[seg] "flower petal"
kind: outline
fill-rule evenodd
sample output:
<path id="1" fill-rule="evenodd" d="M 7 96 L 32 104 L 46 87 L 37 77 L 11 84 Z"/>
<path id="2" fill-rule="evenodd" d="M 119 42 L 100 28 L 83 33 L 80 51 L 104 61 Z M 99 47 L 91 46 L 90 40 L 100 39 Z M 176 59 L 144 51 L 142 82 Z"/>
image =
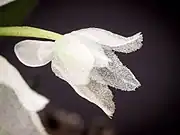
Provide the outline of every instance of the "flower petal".
<path id="1" fill-rule="evenodd" d="M 143 37 L 142 37 L 141 33 L 138 33 L 133 36 L 129 37 L 124 37 L 117 34 L 113 33 L 109 31 L 98 28 L 85 28 L 87 29 L 83 29 L 71 32 L 73 34 L 79 34 L 79 35 L 90 39 L 102 45 L 104 45 L 104 47 L 120 52 L 127 53 L 129 53 L 141 48 L 142 44 Z"/>
<path id="2" fill-rule="evenodd" d="M 14 1 L 16 0 L 0 0 L 0 7 Z"/>
<path id="3" fill-rule="evenodd" d="M 105 55 L 102 45 L 98 44 L 98 43 L 93 41 L 88 38 L 81 36 L 78 34 L 74 33 L 70 33 L 65 35 L 72 35 L 74 36 L 82 42 L 80 43 L 83 43 L 89 50 L 93 56 L 94 56 L 95 60 L 94 66 L 99 67 L 106 67 L 111 60 Z"/>
<path id="4" fill-rule="evenodd" d="M 45 97 L 37 93 L 30 88 L 21 76 L 17 69 L 10 64 L 6 59 L 1 56 L 0 57 L 0 83 L 3 84 L 4 84 L 13 89 L 14 91 L 21 103 L 27 110 L 35 112 L 42 110 L 49 102 L 49 100 Z"/>
<path id="5" fill-rule="evenodd" d="M 22 105 L 14 91 L 14 89 L 6 85 L 0 83 L 0 134 L 1 134 L 1 130 L 8 133 L 8 135 L 24 135 L 25 132 L 28 135 L 47 135 L 47 134 L 36 112 L 32 112 L 27 110 Z M 2 134 L 3 135 L 3 133 Z"/>
<path id="6" fill-rule="evenodd" d="M 54 74 L 61 79 L 65 81 L 67 80 L 63 77 L 62 71 L 63 73 L 62 65 L 58 57 L 56 56 L 55 55 L 51 63 L 51 68 Z"/>
<path id="7" fill-rule="evenodd" d="M 113 101 L 112 100 L 113 96 L 111 91 L 110 90 L 107 86 L 106 84 L 97 83 L 96 81 L 90 80 L 88 84 L 84 85 L 80 85 L 74 84 L 73 83 L 67 75 L 65 71 L 61 65 L 61 64 L 57 57 L 54 57 L 53 61 L 52 59 L 52 66 L 51 64 L 52 69 L 55 74 L 55 75 L 69 83 L 80 96 L 93 103 L 100 107 L 110 118 L 112 116 L 115 110 L 115 106 Z"/>
<path id="8" fill-rule="evenodd" d="M 1 127 L 6 131 L 12 135 L 24 135 L 24 133 L 28 134 L 39 135 L 47 135 L 45 129 L 42 124 L 38 115 L 37 112 L 43 109 L 49 101 L 48 99 L 38 94 L 30 89 L 23 79 L 20 74 L 4 57 L 0 56 L 0 109 L 0 127 Z"/>
<path id="9" fill-rule="evenodd" d="M 106 84 L 112 87 L 126 91 L 134 91 L 137 87 L 141 86 L 140 85 L 139 81 L 138 81 L 130 70 L 125 66 L 123 66 L 123 65 L 115 54 L 111 51 L 105 50 L 105 54 L 113 61 L 111 62 L 110 62 L 108 67 L 98 68 L 93 68 L 92 72 L 91 73 L 91 79 L 95 80 L 100 83 L 102 84 Z"/>
<path id="10" fill-rule="evenodd" d="M 112 117 L 115 111 L 115 105 L 113 101 L 113 95 L 111 91 L 108 87 L 109 86 L 98 83 L 95 81 L 92 80 L 88 83 L 90 84 L 84 85 L 76 85 L 70 84 L 79 95 L 92 103 L 96 104 L 98 106 L 110 117 Z"/>
<path id="11" fill-rule="evenodd" d="M 45 127 L 44 127 L 38 114 L 39 113 L 33 112 L 31 112 L 30 115 L 32 121 L 38 130 L 41 134 L 39 135 L 49 135 L 46 131 Z M 34 135 L 34 134 L 33 133 L 33 135 Z"/>
<path id="12" fill-rule="evenodd" d="M 43 66 L 50 62 L 52 58 L 53 54 L 52 56 L 53 50 L 54 42 L 48 41 L 28 40 L 24 40 L 16 44 L 14 50 L 17 57 L 24 65 L 31 67 L 36 67 Z"/>
<path id="13" fill-rule="evenodd" d="M 66 81 L 67 79 L 67 78 L 73 82 L 75 84 L 87 84 L 89 81 L 89 76 L 90 72 L 93 67 L 94 63 L 94 57 L 86 46 L 79 40 L 75 37 L 70 35 L 64 35 L 61 39 L 56 41 L 56 51 L 54 52 L 54 56 L 53 60 L 57 60 L 61 69 L 66 73 Z"/>

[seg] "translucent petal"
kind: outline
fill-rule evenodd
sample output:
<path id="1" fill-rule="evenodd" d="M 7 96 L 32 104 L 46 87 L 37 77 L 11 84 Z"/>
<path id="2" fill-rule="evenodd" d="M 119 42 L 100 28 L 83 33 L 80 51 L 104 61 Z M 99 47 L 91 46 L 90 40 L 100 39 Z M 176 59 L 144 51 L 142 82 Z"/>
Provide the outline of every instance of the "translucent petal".
<path id="1" fill-rule="evenodd" d="M 109 31 L 98 28 L 85 28 L 87 29 L 83 29 L 71 32 L 73 34 L 79 35 L 90 39 L 102 45 L 108 49 L 108 48 L 119 52 L 128 53 L 135 51 L 141 48 L 142 44 L 143 37 L 142 37 L 141 33 L 138 33 L 133 36 L 129 37 L 124 37 L 117 34 L 113 33 Z"/>
<path id="2" fill-rule="evenodd" d="M 30 135 L 47 135 L 47 134 L 40 120 L 38 115 L 34 112 L 29 111 L 24 108 L 18 98 L 14 91 L 14 89 L 10 87 L 0 83 L 0 134 L 3 135 L 25 135 L 23 134 Z M 33 117 L 36 116 L 37 118 Z"/>
<path id="3" fill-rule="evenodd" d="M 63 70 L 65 73 L 68 79 L 72 81 L 75 84 L 87 84 L 89 81 L 89 76 L 90 72 L 93 67 L 94 63 L 94 57 L 89 50 L 80 40 L 73 36 L 69 35 L 65 35 L 64 37 L 59 40 L 56 41 L 56 50 L 54 53 L 54 57 L 58 57 L 56 60 L 58 60 L 59 65 Z M 52 59 L 54 60 L 56 59 Z"/>
<path id="4" fill-rule="evenodd" d="M 45 97 L 37 93 L 31 89 L 23 79 L 17 69 L 10 64 L 6 59 L 1 56 L 0 57 L 0 83 L 7 85 L 7 86 L 12 88 L 17 96 L 22 105 L 28 110 L 31 111 L 36 112 L 43 109 L 49 102 L 49 100 Z"/>
<path id="5" fill-rule="evenodd" d="M 32 67 L 36 67 L 43 66 L 50 62 L 52 58 L 53 54 L 53 52 L 54 42 L 48 41 L 29 40 L 28 40 L 24 40 L 16 44 L 14 50 L 17 57 L 24 65 Z"/>
<path id="6" fill-rule="evenodd" d="M 84 85 L 75 85 L 71 84 L 71 85 L 74 89 L 79 95 L 92 103 L 96 104 L 98 106 L 110 117 L 112 117 L 115 110 L 115 105 L 113 101 L 113 95 L 111 91 L 108 87 L 107 85 L 104 85 L 100 83 L 98 83 L 95 81 L 92 80 L 88 83 L 90 84 Z"/>
<path id="7" fill-rule="evenodd" d="M 108 67 L 98 68 L 100 67 L 93 68 L 92 72 L 91 73 L 91 79 L 95 80 L 100 83 L 102 84 L 106 84 L 112 87 L 126 91 L 134 91 L 137 87 L 141 86 L 140 85 L 139 81 L 138 81 L 130 70 L 125 66 L 123 66 L 123 65 L 115 54 L 111 51 L 105 50 L 106 55 L 113 61 L 111 62 L 110 62 Z"/>

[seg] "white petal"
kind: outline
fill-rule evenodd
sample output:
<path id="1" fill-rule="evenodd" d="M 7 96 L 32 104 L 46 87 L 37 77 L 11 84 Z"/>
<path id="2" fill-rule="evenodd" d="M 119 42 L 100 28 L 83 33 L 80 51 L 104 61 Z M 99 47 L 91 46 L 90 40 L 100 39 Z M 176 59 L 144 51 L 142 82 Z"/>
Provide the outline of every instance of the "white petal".
<path id="1" fill-rule="evenodd" d="M 1 84 L 0 82 L 0 135 L 24 135 L 24 133 L 27 135 L 47 135 L 47 134 L 44 127 L 43 126 L 37 113 L 36 112 L 32 112 L 28 110 L 26 110 L 19 100 L 16 94 L 15 93 L 13 88 L 11 88 L 5 84 Z"/>
<path id="2" fill-rule="evenodd" d="M 88 38 L 81 36 L 78 34 L 74 33 L 70 33 L 67 35 L 72 35 L 79 39 L 81 42 L 82 43 L 87 46 L 89 50 L 93 55 L 95 59 L 95 61 L 94 66 L 99 67 L 106 67 L 111 60 L 106 56 L 103 49 L 101 45 L 96 42 L 93 41 Z"/>
<path id="3" fill-rule="evenodd" d="M 51 64 L 52 69 L 55 74 L 55 75 L 64 80 L 68 82 L 80 96 L 93 103 L 100 107 L 110 118 L 112 116 L 115 110 L 115 106 L 113 100 L 112 102 L 113 97 L 112 93 L 106 85 L 107 84 L 102 84 L 98 83 L 95 81 L 91 81 L 86 85 L 79 85 L 73 84 L 69 78 L 67 76 L 65 71 L 61 68 L 61 64 L 59 60 L 55 57 L 56 58 L 52 60 L 52 66 Z"/>
<path id="4" fill-rule="evenodd" d="M 93 66 L 100 67 L 106 67 L 111 60 L 106 56 L 103 49 L 99 44 L 88 41 L 83 43 L 85 43 L 85 44 L 88 48 L 95 58 L 95 65 Z"/>
<path id="5" fill-rule="evenodd" d="M 54 43 L 56 43 L 56 50 L 54 56 L 55 58 L 57 55 L 57 58 L 59 65 L 64 72 L 65 72 L 68 79 L 70 80 L 75 84 L 87 84 L 89 81 L 89 74 L 92 68 L 93 68 L 94 60 L 95 62 L 94 57 L 86 46 L 79 40 L 75 37 L 70 35 L 65 35 L 64 37 Z"/>
<path id="6" fill-rule="evenodd" d="M 48 99 L 42 96 L 29 88 L 29 87 L 23 79 L 20 74 L 15 67 L 12 66 L 4 57 L 0 56 L 0 113 L 0 129 L 1 127 L 11 135 L 24 135 L 24 133 L 28 134 L 29 135 L 33 134 L 34 135 L 47 135 L 45 129 L 42 124 L 38 115 L 37 112 L 43 109 L 49 101 Z"/>
<path id="7" fill-rule="evenodd" d="M 0 83 L 3 84 L 4 84 L 13 89 L 21 103 L 27 110 L 35 112 L 42 110 L 49 102 L 49 100 L 45 97 L 37 93 L 31 89 L 23 79 L 17 69 L 10 64 L 6 59 L 1 56 L 0 57 Z"/>
<path id="8" fill-rule="evenodd" d="M 140 85 L 139 81 L 138 81 L 130 70 L 125 66 L 123 66 L 123 65 L 115 54 L 111 51 L 105 50 L 106 55 L 113 61 L 109 63 L 108 67 L 98 68 L 93 68 L 93 69 L 90 75 L 91 77 L 91 79 L 95 80 L 100 83 L 109 85 L 109 86 L 126 91 L 134 91 L 137 87 L 141 86 Z"/>
<path id="9" fill-rule="evenodd" d="M 43 66 L 50 62 L 52 60 L 53 52 L 54 42 L 48 41 L 29 40 L 24 40 L 16 44 L 14 50 L 17 57 L 24 65 L 32 67 L 36 67 Z"/>
<path id="10" fill-rule="evenodd" d="M 63 70 L 62 67 L 61 62 L 58 57 L 55 57 L 55 55 L 51 63 L 51 68 L 54 74 L 61 79 L 66 81 L 66 79 L 62 76 L 64 75 L 65 76 L 67 75 L 62 74 Z"/>
<path id="11" fill-rule="evenodd" d="M 97 83 L 97 82 L 92 80 L 86 85 L 77 85 L 72 83 L 71 80 L 67 77 L 66 73 L 61 67 L 61 65 L 59 61 L 55 56 L 56 59 L 53 59 L 52 62 L 52 66 L 51 64 L 52 69 L 55 74 L 55 75 L 64 80 L 68 82 L 74 89 L 77 93 L 79 95 L 89 101 L 95 104 L 101 108 L 109 117 L 113 116 L 113 114 L 115 110 L 115 105 L 113 101 L 112 102 L 113 96 L 111 90 L 108 88 L 106 84 Z"/>
<path id="12" fill-rule="evenodd" d="M 32 121 L 38 130 L 41 134 L 42 135 L 48 135 L 48 133 L 46 131 L 45 127 L 44 127 L 38 114 L 34 112 L 31 112 L 30 115 Z M 34 134 L 33 133 L 33 135 L 34 135 Z"/>
<path id="13" fill-rule="evenodd" d="M 108 87 L 107 85 L 104 85 L 91 80 L 89 83 L 90 84 L 84 85 L 76 85 L 70 84 L 79 95 L 92 103 L 93 103 L 100 107 L 109 117 L 112 117 L 115 111 L 115 105 L 113 101 L 113 95 L 111 91 Z"/>
<path id="14" fill-rule="evenodd" d="M 91 81 L 87 84 L 86 85 L 82 85 L 72 84 L 74 83 L 70 80 L 72 79 L 68 77 L 67 74 L 63 68 L 61 64 L 61 62 L 58 57 L 54 57 L 53 61 L 52 59 L 52 65 L 51 63 L 52 70 L 55 74 L 55 75 L 64 80 L 68 82 L 80 96 L 93 103 L 100 107 L 109 117 L 113 116 L 113 114 L 115 110 L 115 106 L 113 100 L 112 102 L 113 97 L 112 93 L 107 86 L 107 85 L 102 84 L 98 83 L 95 81 Z"/>
<path id="15" fill-rule="evenodd" d="M 81 35 L 82 36 L 90 39 L 102 45 L 103 45 L 108 48 L 119 52 L 128 53 L 135 51 L 141 48 L 142 44 L 143 37 L 142 37 L 141 33 L 138 33 L 133 36 L 129 37 L 124 37 L 117 34 L 113 33 L 109 31 L 98 28 L 85 28 L 87 29 L 76 30 L 78 31 L 73 31 L 72 33 Z"/>
<path id="16" fill-rule="evenodd" d="M 14 1 L 16 0 L 0 0 L 0 7 Z"/>

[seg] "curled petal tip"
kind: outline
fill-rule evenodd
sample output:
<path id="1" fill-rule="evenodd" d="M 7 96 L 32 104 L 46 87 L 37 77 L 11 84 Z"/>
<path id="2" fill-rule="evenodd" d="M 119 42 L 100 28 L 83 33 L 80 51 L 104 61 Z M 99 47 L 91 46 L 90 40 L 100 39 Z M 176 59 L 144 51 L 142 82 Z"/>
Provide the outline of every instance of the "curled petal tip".
<path id="1" fill-rule="evenodd" d="M 141 32 L 138 33 L 130 37 L 126 38 L 124 43 L 125 44 L 114 47 L 111 47 L 112 50 L 119 52 L 125 53 L 129 53 L 134 52 L 141 48 L 143 44 L 142 45 L 143 38 L 143 34 L 142 36 Z"/>

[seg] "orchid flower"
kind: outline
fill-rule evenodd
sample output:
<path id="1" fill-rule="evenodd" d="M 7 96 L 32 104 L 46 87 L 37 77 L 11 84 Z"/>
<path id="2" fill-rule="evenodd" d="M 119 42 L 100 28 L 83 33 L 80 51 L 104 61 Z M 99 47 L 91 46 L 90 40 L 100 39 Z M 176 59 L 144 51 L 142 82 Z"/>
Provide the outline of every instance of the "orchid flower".
<path id="1" fill-rule="evenodd" d="M 14 0 L 0 0 L 0 7 L 5 5 L 11 2 L 16 1 Z"/>
<path id="2" fill-rule="evenodd" d="M 51 62 L 51 66 L 52 70 L 56 76 L 65 81 L 69 83 L 75 91 L 78 94 L 85 99 L 95 104 L 99 107 L 111 118 L 115 111 L 115 105 L 113 101 L 113 95 L 111 91 L 108 86 L 125 91 L 133 91 L 140 86 L 140 82 L 136 79 L 132 72 L 125 66 L 124 66 L 114 52 L 130 53 L 135 51 L 141 48 L 143 38 L 141 33 L 138 33 L 132 36 L 128 37 L 124 37 L 106 30 L 98 28 L 85 28 L 79 30 L 73 31 L 69 33 L 62 35 L 55 33 L 44 33 L 45 31 L 41 31 L 39 35 L 37 33 L 37 29 L 33 29 L 36 31 L 33 35 L 32 32 L 29 36 L 46 38 L 47 35 L 49 39 L 53 39 L 54 41 L 25 40 L 20 42 L 15 45 L 14 50 L 17 57 L 24 65 L 31 67 L 38 67 L 43 66 Z M 14 33 L 20 34 L 19 30 L 18 32 L 13 33 L 14 36 L 21 36 Z M 5 35 L 8 35 L 7 28 L 5 32 L 4 30 Z"/>
<path id="3" fill-rule="evenodd" d="M 24 80 L 16 68 L 11 65 L 4 57 L 0 56 L 0 134 L 3 134 L 2 135 L 6 133 L 12 135 L 47 135 L 45 129 L 42 124 L 37 112 L 41 110 L 49 103 L 49 99 L 37 93 L 29 87 L 27 83 Z"/>

